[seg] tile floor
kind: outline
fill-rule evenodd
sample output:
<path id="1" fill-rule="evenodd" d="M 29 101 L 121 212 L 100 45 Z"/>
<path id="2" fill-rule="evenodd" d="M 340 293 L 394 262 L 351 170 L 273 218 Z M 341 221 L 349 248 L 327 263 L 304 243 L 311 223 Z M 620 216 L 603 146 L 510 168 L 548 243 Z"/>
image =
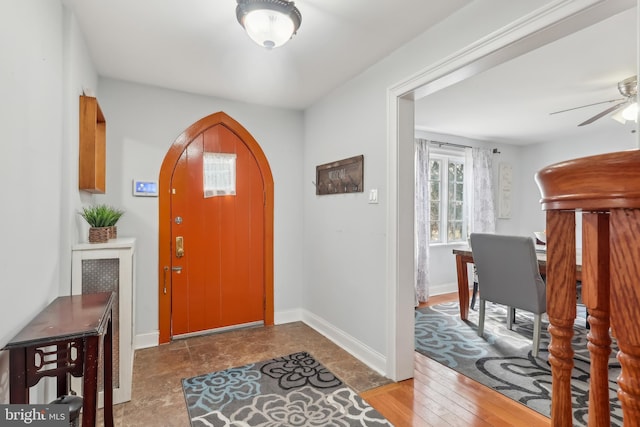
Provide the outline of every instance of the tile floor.
<path id="1" fill-rule="evenodd" d="M 157 347 L 135 351 L 132 391 L 132 401 L 114 406 L 114 425 L 120 427 L 139 426 L 150 427 L 189 427 L 186 407 L 181 386 L 181 379 L 302 351 L 307 351 L 354 390 L 360 392 L 392 382 L 359 361 L 313 329 L 301 322 L 269 327 L 257 327 L 179 340 Z M 103 425 L 100 418 L 98 425 Z"/>

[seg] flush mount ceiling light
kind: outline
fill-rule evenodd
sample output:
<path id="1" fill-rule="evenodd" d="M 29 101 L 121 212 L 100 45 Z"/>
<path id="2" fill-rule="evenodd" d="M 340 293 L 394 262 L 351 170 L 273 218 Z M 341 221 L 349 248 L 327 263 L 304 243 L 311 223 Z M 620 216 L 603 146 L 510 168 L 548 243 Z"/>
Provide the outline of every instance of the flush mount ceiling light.
<path id="1" fill-rule="evenodd" d="M 299 11 L 295 6 L 293 1 L 279 0 L 237 0 L 236 14 L 239 23 L 243 26 L 250 38 L 259 45 L 270 49 L 281 46 L 295 35 L 301 24 L 301 15 Z"/>

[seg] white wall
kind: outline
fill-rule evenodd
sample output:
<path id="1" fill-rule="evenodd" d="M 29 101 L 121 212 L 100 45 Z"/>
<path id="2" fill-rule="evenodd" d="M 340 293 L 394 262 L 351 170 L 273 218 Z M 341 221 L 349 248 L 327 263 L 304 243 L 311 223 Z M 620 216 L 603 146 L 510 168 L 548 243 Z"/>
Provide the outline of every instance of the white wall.
<path id="1" fill-rule="evenodd" d="M 519 208 L 516 213 L 520 219 L 519 232 L 541 231 L 545 229 L 545 214 L 540 205 L 540 193 L 534 179 L 535 173 L 549 165 L 570 159 L 611 152 L 626 150 L 638 147 L 638 134 L 630 132 L 635 128 L 633 122 L 622 125 L 615 129 L 614 133 L 600 131 L 598 121 L 584 128 L 584 135 L 570 140 L 560 137 L 556 140 L 524 147 L 522 153 L 522 158 L 527 160 L 522 162 L 522 167 L 518 174 L 522 184 L 521 189 L 521 203 L 513 204 Z M 581 236 L 578 222 L 577 239 Z M 599 120 L 612 120 L 606 117 Z"/>
<path id="2" fill-rule="evenodd" d="M 219 111 L 224 111 L 247 129 L 261 146 L 270 164 L 274 180 L 274 290 L 276 321 L 281 313 L 300 308 L 302 272 L 302 232 L 301 199 L 303 187 L 311 186 L 310 179 L 303 179 L 301 162 L 303 146 L 303 117 L 300 111 L 269 108 L 109 79 L 101 78 L 99 82 L 98 98 L 107 123 L 107 189 L 105 195 L 96 196 L 96 200 L 119 206 L 126 211 L 118 224 L 118 235 L 136 237 L 137 268 L 136 313 L 136 335 L 150 337 L 158 332 L 158 198 L 132 197 L 132 179 L 158 179 L 161 164 L 168 149 L 178 136 L 197 120 Z"/>
<path id="3" fill-rule="evenodd" d="M 546 2 L 542 1 L 492 1 L 473 3 L 393 53 L 383 60 L 339 88 L 306 111 L 304 166 L 305 180 L 313 180 L 316 165 L 364 153 L 364 193 L 332 196 L 315 196 L 312 186 L 305 187 L 304 196 L 305 241 L 304 246 L 304 308 L 315 316 L 357 340 L 362 348 L 384 359 L 389 355 L 386 339 L 387 327 L 387 258 L 393 254 L 387 252 L 386 221 L 389 207 L 387 197 L 387 89 L 398 82 L 439 61 L 456 51 L 503 26 Z M 380 201 L 379 205 L 368 205 L 366 195 L 371 188 L 378 188 Z M 400 213 L 401 217 L 413 218 L 411 213 Z"/>
<path id="4" fill-rule="evenodd" d="M 0 347 L 4 346 L 13 336 L 56 296 L 70 291 L 70 241 L 72 233 L 71 219 L 80 199 L 77 187 L 77 146 L 78 88 L 96 81 L 96 76 L 73 18 L 58 0 L 8 0 L 0 3 L 0 51 L 3 57 L 0 72 L 0 127 L 4 139 L 0 146 L 0 179 L 3 183 L 2 192 L 3 207 L 0 211 L 0 221 L 5 244 L 0 247 L 0 270 L 3 274 L 0 290 Z M 7 351 L 0 354 L 0 402 L 8 402 L 8 372 Z M 48 398 L 39 386 L 36 394 L 39 402 Z"/>
<path id="5" fill-rule="evenodd" d="M 60 219 L 60 247 L 61 267 L 60 294 L 69 294 L 71 289 L 71 254 L 70 247 L 77 242 L 86 241 L 88 233 L 88 228 L 86 223 L 78 213 L 83 205 L 91 203 L 94 198 L 92 194 L 78 190 L 79 170 L 78 166 L 79 150 L 79 96 L 83 94 L 94 96 L 97 88 L 98 77 L 94 67 L 78 24 L 72 12 L 64 7 L 63 62 L 63 83 L 65 95 L 63 107 L 63 138 L 65 142 L 61 148 L 61 204 L 66 208 Z"/>

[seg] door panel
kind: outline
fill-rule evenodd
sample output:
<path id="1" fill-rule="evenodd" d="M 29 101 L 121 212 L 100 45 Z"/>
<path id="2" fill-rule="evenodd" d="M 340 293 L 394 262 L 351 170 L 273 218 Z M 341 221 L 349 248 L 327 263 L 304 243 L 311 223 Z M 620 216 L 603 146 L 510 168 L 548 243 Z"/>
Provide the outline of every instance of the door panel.
<path id="1" fill-rule="evenodd" d="M 266 325 L 274 325 L 273 270 L 273 179 L 268 160 L 258 143 L 242 125 L 223 112 L 217 112 L 195 122 L 180 135 L 168 149 L 161 166 L 159 180 L 158 289 L 159 343 L 167 343 L 175 335 L 209 328 L 213 325 L 231 324 L 262 319 Z M 222 146 L 245 149 L 257 165 L 258 173 L 252 177 L 247 177 L 248 192 L 253 195 L 249 200 L 239 197 L 212 197 L 206 205 L 201 198 L 202 174 L 197 162 L 203 150 L 222 151 Z M 180 258 L 175 257 L 175 236 L 184 236 L 185 256 Z M 251 220 L 236 215 L 234 210 L 250 206 Z M 244 268 L 236 268 L 237 275 L 230 274 L 226 267 L 231 263 Z M 196 193 L 202 205 L 190 205 L 190 200 Z M 184 223 L 176 224 L 175 215 L 185 216 L 183 211 L 187 212 Z M 244 174 L 238 182 L 238 188 L 245 188 Z M 184 267 L 181 272 L 172 271 L 170 267 Z M 239 164 L 246 164 L 244 156 L 239 155 Z M 225 282 L 232 283 L 234 287 L 227 290 Z M 249 261 L 239 257 L 249 254 Z M 261 187 L 262 195 L 254 190 Z M 173 188 L 180 189 L 172 194 Z M 253 299 L 254 294 L 262 296 Z M 261 234 L 262 243 L 257 237 Z M 238 234 L 231 233 L 234 228 Z"/>
<path id="2" fill-rule="evenodd" d="M 184 266 L 188 258 L 189 250 L 185 251 L 185 255 L 179 260 L 176 259 L 175 237 L 180 236 L 184 238 L 185 234 L 182 225 L 177 225 L 179 209 L 174 215 L 173 211 L 170 218 L 172 234 L 170 240 L 170 249 L 172 253 L 172 262 L 170 272 L 170 276 L 172 304 L 172 318 L 181 319 L 176 330 L 176 324 L 172 325 L 172 335 L 184 333 L 188 330 L 188 311 L 190 294 L 184 291 L 187 289 L 186 270 L 179 273 L 173 270 Z M 187 187 L 188 154 L 186 149 L 177 162 L 171 185 L 172 187 L 183 188 Z M 172 192 L 171 199 L 171 206 L 177 206 L 186 205 L 187 195 L 185 192 Z M 188 236 L 185 242 L 188 248 L 189 243 Z"/>
<path id="3" fill-rule="evenodd" d="M 264 236 L 263 229 L 264 191 L 258 165 L 246 146 L 239 141 L 227 128 L 219 127 L 220 147 L 222 152 L 235 152 L 237 166 L 236 197 L 226 197 L 222 203 L 230 203 L 219 211 L 224 215 L 220 222 L 221 248 L 228 248 L 221 255 L 222 262 L 226 265 L 221 268 L 221 300 L 222 304 L 220 308 L 223 326 L 264 320 L 264 284 L 262 279 L 263 245 Z M 257 268 L 262 272 L 258 278 L 250 273 Z M 234 147 L 225 144 L 234 140 Z M 260 248 L 257 252 L 252 249 L 256 247 Z"/>
<path id="4" fill-rule="evenodd" d="M 264 320 L 264 190 L 260 170 L 252 153 L 239 137 L 224 126 L 219 125 L 207 129 L 192 140 L 185 149 L 176 165 L 172 179 L 171 214 L 173 219 L 171 232 L 173 244 L 178 235 L 184 238 L 185 255 L 179 258 L 172 252 L 172 267 L 182 267 L 182 272 L 172 271 L 172 335 L 177 335 L 255 321 Z M 236 194 L 204 198 L 203 175 L 203 152 L 236 154 Z M 178 216 L 182 218 L 182 224 L 175 224 Z"/>

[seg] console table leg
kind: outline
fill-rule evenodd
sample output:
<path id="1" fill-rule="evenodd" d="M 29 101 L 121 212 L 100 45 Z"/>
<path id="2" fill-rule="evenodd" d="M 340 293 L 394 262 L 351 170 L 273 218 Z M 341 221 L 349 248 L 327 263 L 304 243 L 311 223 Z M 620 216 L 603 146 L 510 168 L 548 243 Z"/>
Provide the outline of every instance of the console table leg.
<path id="1" fill-rule="evenodd" d="M 27 383 L 26 354 L 26 347 L 11 349 L 9 354 L 10 362 L 10 402 L 13 404 L 26 404 L 29 400 L 29 388 Z"/>
<path id="2" fill-rule="evenodd" d="M 104 345 L 104 422 L 106 427 L 113 427 L 113 381 L 112 358 L 113 353 L 112 348 L 113 343 L 112 330 L 112 319 L 110 319 L 108 323 L 106 335 L 105 333 L 103 345 Z"/>
<path id="3" fill-rule="evenodd" d="M 99 336 L 91 336 L 86 338 L 84 364 L 83 399 L 83 407 L 82 426 L 95 426 L 96 422 L 97 394 L 98 372 L 99 350 Z"/>
<path id="4" fill-rule="evenodd" d="M 67 365 L 69 356 L 71 352 L 71 344 L 66 342 L 62 344 L 57 344 L 57 352 L 58 356 L 57 365 L 59 369 L 64 369 Z M 68 383 L 68 375 L 67 371 L 63 371 L 65 372 L 60 372 L 57 376 L 57 396 L 55 397 L 60 397 L 64 395 L 68 394 L 69 390 Z M 64 357 L 60 356 L 64 355 Z"/>

